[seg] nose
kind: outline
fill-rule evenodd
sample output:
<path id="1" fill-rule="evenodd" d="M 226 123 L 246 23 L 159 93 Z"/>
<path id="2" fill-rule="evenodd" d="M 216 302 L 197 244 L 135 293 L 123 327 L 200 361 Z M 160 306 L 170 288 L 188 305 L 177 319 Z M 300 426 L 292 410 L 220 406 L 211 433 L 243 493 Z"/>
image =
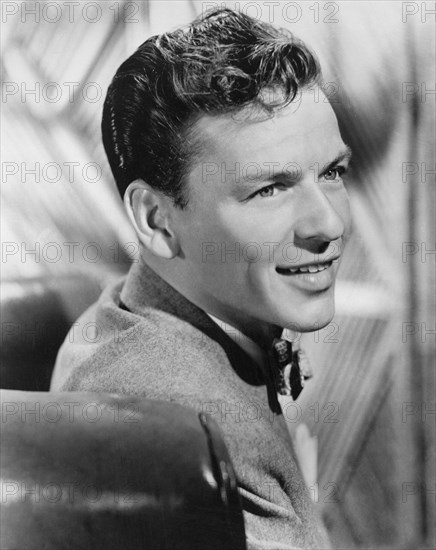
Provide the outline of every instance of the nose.
<path id="1" fill-rule="evenodd" d="M 306 191 L 301 198 L 299 209 L 300 214 L 294 226 L 294 239 L 296 245 L 304 248 L 308 248 L 316 252 L 322 252 L 321 248 L 326 247 L 331 242 L 341 238 L 344 234 L 345 230 L 345 222 L 341 216 L 335 208 L 333 203 L 319 186 Z"/>

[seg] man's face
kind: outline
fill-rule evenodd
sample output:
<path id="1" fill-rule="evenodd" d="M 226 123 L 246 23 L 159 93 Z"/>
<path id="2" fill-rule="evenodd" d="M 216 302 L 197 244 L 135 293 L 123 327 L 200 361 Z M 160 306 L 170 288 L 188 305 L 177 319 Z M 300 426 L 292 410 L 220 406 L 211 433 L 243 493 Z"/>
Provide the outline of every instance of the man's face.
<path id="1" fill-rule="evenodd" d="M 203 116 L 196 124 L 204 152 L 203 159 L 193 167 L 187 178 L 189 202 L 187 210 L 173 210 L 173 229 L 179 238 L 185 283 L 190 287 L 190 298 L 206 310 L 251 335 L 256 334 L 256 329 L 273 324 L 304 332 L 321 328 L 330 322 L 334 313 L 334 288 L 336 275 L 350 221 L 348 198 L 341 176 L 349 161 L 349 154 L 341 138 L 334 112 L 323 96 L 316 103 L 313 94 L 305 91 L 296 102 L 276 112 L 272 118 L 234 115 Z"/>

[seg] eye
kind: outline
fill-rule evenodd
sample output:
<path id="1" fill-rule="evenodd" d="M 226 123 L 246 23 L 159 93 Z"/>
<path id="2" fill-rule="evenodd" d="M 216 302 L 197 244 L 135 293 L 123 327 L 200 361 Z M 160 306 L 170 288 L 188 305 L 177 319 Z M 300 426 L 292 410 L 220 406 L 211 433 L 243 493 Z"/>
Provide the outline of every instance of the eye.
<path id="1" fill-rule="evenodd" d="M 264 187 L 251 195 L 248 199 L 252 199 L 258 196 L 261 198 L 269 198 L 277 195 L 280 189 L 286 189 L 287 187 L 286 185 L 280 182 L 277 182 Z"/>
<path id="2" fill-rule="evenodd" d="M 257 195 L 263 198 L 270 197 L 274 195 L 274 192 L 276 189 L 274 185 L 270 185 L 263 188 L 253 195 L 255 196 Z"/>
<path id="3" fill-rule="evenodd" d="M 346 170 L 345 167 L 341 166 L 337 166 L 337 167 L 329 169 L 323 174 L 323 178 L 328 181 L 334 181 L 341 178 L 343 174 L 344 174 Z"/>

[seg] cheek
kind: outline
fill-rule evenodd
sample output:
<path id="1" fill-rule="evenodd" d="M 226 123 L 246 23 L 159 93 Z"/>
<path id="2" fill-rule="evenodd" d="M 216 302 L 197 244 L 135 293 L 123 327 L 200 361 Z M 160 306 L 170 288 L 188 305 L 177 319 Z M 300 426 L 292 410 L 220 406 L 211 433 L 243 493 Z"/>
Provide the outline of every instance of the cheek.
<path id="1" fill-rule="evenodd" d="M 326 195 L 331 205 L 337 214 L 340 218 L 343 224 L 344 228 L 344 237 L 346 238 L 350 232 L 351 224 L 351 216 L 349 198 L 347 191 L 344 186 L 340 186 L 342 187 L 334 191 L 327 192 Z"/>
<path id="2" fill-rule="evenodd" d="M 216 240 L 211 235 L 205 222 L 193 214 L 189 214 L 177 220 L 177 224 L 173 228 L 174 232 L 177 236 L 184 258 L 190 261 L 201 262 L 204 253 L 211 253 L 214 247 Z"/>
<path id="3" fill-rule="evenodd" d="M 342 193 L 340 198 L 338 212 L 343 222 L 345 230 L 344 233 L 345 239 L 349 236 L 351 229 L 351 214 L 349 198 L 347 191 L 344 189 Z"/>
<path id="4" fill-rule="evenodd" d="M 211 211 L 205 216 L 193 216 L 183 221 L 179 226 L 179 236 L 183 252 L 186 259 L 196 264 L 201 264 L 205 270 L 214 269 L 223 265 L 234 262 L 236 258 L 241 256 L 240 248 L 245 244 L 244 236 L 238 228 L 234 218 L 230 218 L 227 222 L 216 216 L 216 212 Z"/>
<path id="5" fill-rule="evenodd" d="M 206 254 L 209 263 L 220 263 L 222 257 L 230 259 L 236 255 L 240 259 L 239 263 L 262 264 L 266 260 L 269 264 L 285 241 L 292 240 L 289 234 L 289 222 L 292 217 L 290 207 L 273 210 L 266 208 L 259 210 L 229 207 L 228 203 L 214 207 L 210 206 L 202 208 L 197 208 L 186 215 L 177 220 L 178 228 L 183 251 L 186 257 L 195 262 L 203 262 Z"/>
<path id="6" fill-rule="evenodd" d="M 292 205 L 273 206 L 275 207 L 265 207 L 241 209 L 230 212 L 223 212 L 220 216 L 220 223 L 225 230 L 229 240 L 244 242 L 244 243 L 255 242 L 261 244 L 267 242 L 280 242 L 283 237 L 289 229 L 290 221 L 292 218 Z"/>

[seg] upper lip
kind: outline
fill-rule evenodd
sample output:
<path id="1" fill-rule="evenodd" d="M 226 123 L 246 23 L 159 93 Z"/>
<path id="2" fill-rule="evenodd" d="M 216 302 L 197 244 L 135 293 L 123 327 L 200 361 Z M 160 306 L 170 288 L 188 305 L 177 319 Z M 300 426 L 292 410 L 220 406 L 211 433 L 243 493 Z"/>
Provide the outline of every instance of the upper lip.
<path id="1" fill-rule="evenodd" d="M 278 266 L 278 269 L 297 269 L 304 268 L 312 266 L 325 265 L 333 262 L 339 259 L 341 255 L 335 255 L 334 257 L 321 259 L 299 264 L 293 264 L 285 266 Z"/>

